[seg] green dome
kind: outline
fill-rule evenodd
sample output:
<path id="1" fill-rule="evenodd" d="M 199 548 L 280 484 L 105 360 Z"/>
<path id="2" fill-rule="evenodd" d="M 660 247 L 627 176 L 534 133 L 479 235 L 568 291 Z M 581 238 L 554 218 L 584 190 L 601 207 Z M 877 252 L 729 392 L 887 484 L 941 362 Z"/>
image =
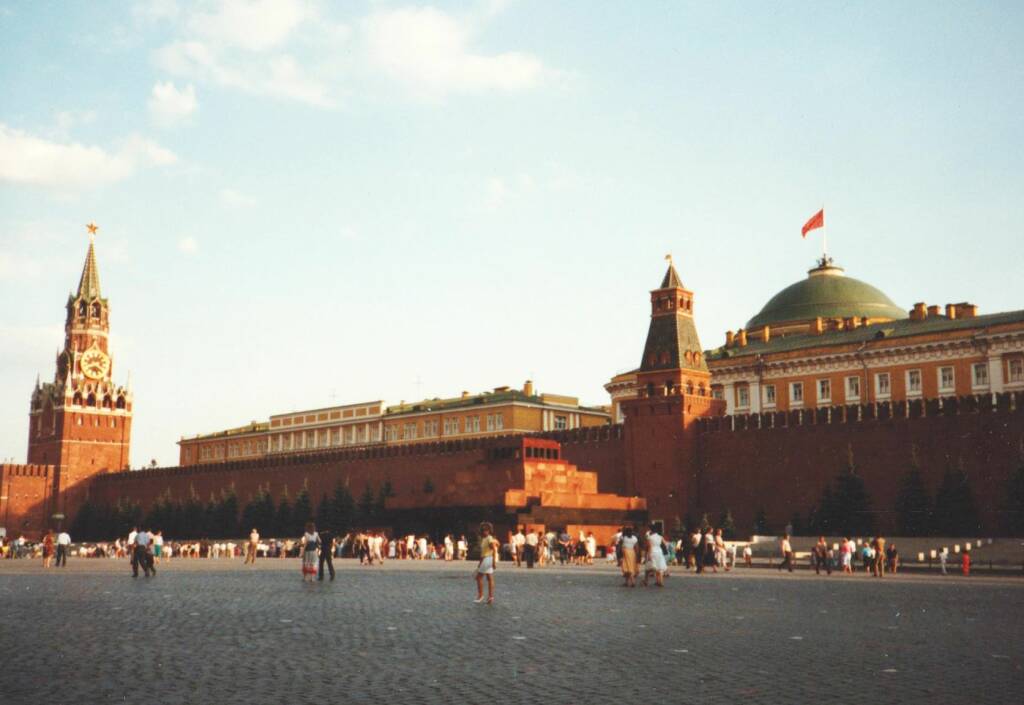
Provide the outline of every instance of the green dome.
<path id="1" fill-rule="evenodd" d="M 860 317 L 891 319 L 907 319 L 907 312 L 899 307 L 880 290 L 864 282 L 845 276 L 843 269 L 823 260 L 817 267 L 809 271 L 807 279 L 792 284 L 771 298 L 758 314 L 745 325 L 748 330 L 768 325 L 776 325 L 788 322 L 805 321 L 817 318 L 837 318 Z"/>

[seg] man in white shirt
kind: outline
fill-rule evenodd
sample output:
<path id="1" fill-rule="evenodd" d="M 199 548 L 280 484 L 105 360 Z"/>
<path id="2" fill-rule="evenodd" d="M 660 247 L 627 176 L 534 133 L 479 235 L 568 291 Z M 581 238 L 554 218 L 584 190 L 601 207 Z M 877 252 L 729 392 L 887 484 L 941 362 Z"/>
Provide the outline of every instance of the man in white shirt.
<path id="1" fill-rule="evenodd" d="M 537 556 L 537 552 L 539 541 L 537 533 L 534 529 L 525 536 L 525 556 L 528 568 L 532 569 Z"/>
<path id="2" fill-rule="evenodd" d="M 515 562 L 517 567 L 520 567 L 524 551 L 524 548 L 526 541 L 525 535 L 521 527 L 516 534 L 512 538 L 511 545 L 511 549 L 514 555 Z"/>
<path id="3" fill-rule="evenodd" d="M 155 575 L 156 571 L 152 561 L 152 557 L 149 550 L 151 539 L 149 532 L 144 529 L 135 534 L 135 540 L 132 549 L 132 567 L 133 577 L 138 578 L 138 569 L 140 565 L 142 566 L 145 576 Z"/>
<path id="4" fill-rule="evenodd" d="M 790 536 L 787 532 L 783 537 L 780 543 L 780 550 L 783 556 L 783 560 L 779 567 L 780 571 L 787 567 L 789 572 L 793 572 L 794 568 L 793 561 L 794 556 L 790 540 Z"/>
<path id="5" fill-rule="evenodd" d="M 70 535 L 66 531 L 61 531 L 58 535 L 56 544 L 56 566 L 61 567 L 66 566 L 67 555 L 70 549 L 71 541 Z"/>
<path id="6" fill-rule="evenodd" d="M 244 564 L 254 564 L 256 557 L 257 547 L 259 543 L 260 536 L 256 528 L 254 527 L 251 532 L 249 538 L 249 542 L 247 548 L 246 556 Z"/>

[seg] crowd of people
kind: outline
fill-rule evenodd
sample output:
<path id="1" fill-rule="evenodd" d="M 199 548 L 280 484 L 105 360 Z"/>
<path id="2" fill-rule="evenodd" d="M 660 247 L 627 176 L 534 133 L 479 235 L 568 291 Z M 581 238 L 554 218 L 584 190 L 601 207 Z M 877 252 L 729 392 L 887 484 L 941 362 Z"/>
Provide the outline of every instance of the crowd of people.
<path id="1" fill-rule="evenodd" d="M 254 527 L 247 541 L 165 541 L 162 532 L 134 528 L 125 539 L 78 545 L 74 550 L 69 533 L 47 531 L 40 541 L 30 542 L 23 536 L 0 538 L 0 558 L 41 558 L 45 568 L 65 566 L 69 555 L 91 558 L 129 559 L 134 576 L 142 569 L 146 576 L 154 575 L 161 560 L 243 558 L 248 565 L 258 558 L 303 558 L 303 579 L 313 574 L 323 580 L 325 563 L 333 580 L 333 558 L 353 557 L 366 566 L 382 565 L 386 560 L 424 560 L 467 561 L 471 547 L 465 535 L 446 534 L 440 541 L 412 533 L 391 538 L 381 530 L 355 530 L 339 536 L 324 528 L 319 531 L 310 523 L 299 539 L 263 539 Z M 655 524 L 641 531 L 629 526 L 618 531 L 607 546 L 600 546 L 593 532 L 545 531 L 520 525 L 509 531 L 504 544 L 489 533 L 487 547 L 493 546 L 491 570 L 503 559 L 518 568 L 549 565 L 591 565 L 602 557 L 621 567 L 625 585 L 663 585 L 671 565 L 697 572 L 728 572 L 735 567 L 741 551 L 744 565 L 753 566 L 751 544 L 725 540 L 722 528 L 699 527 L 668 540 Z M 876 577 L 899 572 L 900 556 L 896 544 L 881 536 L 857 541 L 849 536 L 831 544 L 821 535 L 806 556 L 816 574 L 853 574 L 859 567 Z M 779 570 L 794 571 L 798 560 L 788 533 L 779 540 Z M 965 550 L 959 557 L 964 575 L 970 575 L 970 552 Z M 938 556 L 945 575 L 948 554 L 944 549 Z"/>

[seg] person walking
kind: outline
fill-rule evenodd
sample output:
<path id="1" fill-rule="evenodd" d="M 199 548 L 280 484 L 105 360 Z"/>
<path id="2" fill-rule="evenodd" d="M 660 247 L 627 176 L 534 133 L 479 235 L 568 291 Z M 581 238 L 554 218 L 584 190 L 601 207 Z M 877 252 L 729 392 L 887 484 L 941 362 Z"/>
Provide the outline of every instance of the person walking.
<path id="1" fill-rule="evenodd" d="M 532 569 L 537 559 L 539 540 L 538 534 L 536 530 L 530 530 L 525 537 L 525 558 L 528 569 Z"/>
<path id="2" fill-rule="evenodd" d="M 971 562 L 970 549 L 965 549 L 961 555 L 961 563 L 962 573 L 964 577 L 969 577 L 971 570 Z"/>
<path id="3" fill-rule="evenodd" d="M 941 573 L 946 576 L 947 572 L 948 548 L 944 547 L 939 553 L 940 565 Z"/>
<path id="4" fill-rule="evenodd" d="M 883 577 L 885 570 L 885 561 L 886 559 L 885 540 L 883 536 L 879 535 L 874 538 L 872 545 L 873 554 L 872 557 L 872 574 L 876 577 Z"/>
<path id="5" fill-rule="evenodd" d="M 824 567 L 828 575 L 831 575 L 831 564 L 828 559 L 828 546 L 824 536 L 819 536 L 818 541 L 812 550 L 812 553 L 816 575 L 820 575 L 821 568 Z"/>
<path id="6" fill-rule="evenodd" d="M 658 532 L 656 524 L 651 524 L 646 537 L 646 551 L 645 574 L 642 584 L 647 587 L 649 575 L 654 574 L 657 587 L 664 587 L 664 577 L 667 567 L 663 545 L 664 539 Z"/>
<path id="7" fill-rule="evenodd" d="M 622 532 L 618 545 L 619 560 L 622 574 L 624 578 L 624 586 L 629 587 L 635 587 L 638 570 L 637 547 L 639 540 L 635 535 L 632 527 L 625 527 Z"/>
<path id="8" fill-rule="evenodd" d="M 158 565 L 163 555 L 164 540 L 162 534 L 162 530 L 154 532 L 152 539 L 153 547 L 153 559 L 154 565 Z"/>
<path id="9" fill-rule="evenodd" d="M 247 545 L 246 555 L 244 565 L 255 564 L 257 549 L 260 537 L 258 530 L 254 526 L 249 535 L 249 541 Z"/>
<path id="10" fill-rule="evenodd" d="M 320 549 L 317 576 L 318 581 L 322 581 L 324 576 L 324 565 L 326 561 L 331 581 L 335 580 L 335 570 L 333 564 L 333 556 L 336 540 L 333 532 L 329 529 L 324 529 L 319 532 L 319 537 Z"/>
<path id="11" fill-rule="evenodd" d="M 524 550 L 526 542 L 524 527 L 520 527 L 516 534 L 511 537 L 510 544 L 516 566 L 521 567 L 524 557 Z"/>
<path id="12" fill-rule="evenodd" d="M 314 522 L 307 522 L 305 526 L 305 532 L 300 541 L 300 548 L 302 555 L 302 568 L 303 582 L 312 582 L 317 572 L 317 551 L 320 541 Z"/>
<path id="13" fill-rule="evenodd" d="M 896 574 L 898 572 L 899 562 L 899 554 L 895 543 L 890 543 L 886 551 L 887 570 L 892 574 Z"/>
<path id="14" fill-rule="evenodd" d="M 66 567 L 67 557 L 70 549 L 71 541 L 70 535 L 65 531 L 61 531 L 58 535 L 56 541 L 56 567 Z"/>
<path id="15" fill-rule="evenodd" d="M 131 547 L 132 555 L 132 577 L 137 579 L 139 566 L 143 569 L 144 575 L 147 578 L 156 573 L 155 567 L 153 566 L 152 557 L 150 553 L 151 535 L 145 528 L 135 532 L 135 538 L 134 543 Z"/>
<path id="16" fill-rule="evenodd" d="M 780 551 L 783 557 L 783 560 L 778 569 L 782 571 L 785 567 L 789 572 L 793 572 L 794 568 L 794 555 L 790 540 L 790 536 L 787 532 L 783 537 L 780 543 Z"/>
<path id="17" fill-rule="evenodd" d="M 51 531 L 47 530 L 42 542 L 42 549 L 43 567 L 47 568 L 51 567 L 55 551 L 55 543 L 53 535 Z"/>
<path id="18" fill-rule="evenodd" d="M 493 525 L 487 521 L 480 525 L 481 538 L 480 543 L 480 560 L 474 574 L 477 587 L 477 597 L 474 601 L 478 604 L 484 602 L 483 582 L 486 575 L 488 589 L 487 604 L 494 604 L 495 580 L 494 576 L 500 544 L 493 535 Z"/>

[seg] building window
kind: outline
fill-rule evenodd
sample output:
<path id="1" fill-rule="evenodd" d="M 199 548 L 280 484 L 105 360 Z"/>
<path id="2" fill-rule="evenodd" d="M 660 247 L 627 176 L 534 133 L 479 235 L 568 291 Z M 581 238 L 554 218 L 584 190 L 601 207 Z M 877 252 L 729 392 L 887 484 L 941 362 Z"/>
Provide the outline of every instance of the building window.
<path id="1" fill-rule="evenodd" d="M 803 386 L 802 382 L 795 382 L 790 384 L 790 400 L 793 405 L 803 405 Z"/>
<path id="2" fill-rule="evenodd" d="M 920 396 L 922 392 L 922 379 L 921 372 L 919 369 L 907 370 L 907 376 L 906 380 L 908 396 Z"/>
<path id="3" fill-rule="evenodd" d="M 488 432 L 493 432 L 495 429 L 494 417 L 492 414 L 488 414 L 486 418 L 486 428 Z"/>
<path id="4" fill-rule="evenodd" d="M 847 401 L 852 401 L 859 400 L 860 396 L 860 380 L 858 376 L 846 377 L 846 397 Z"/>
<path id="5" fill-rule="evenodd" d="M 341 428 L 336 428 L 332 430 L 332 445 L 337 446 L 341 444 Z"/>
<path id="6" fill-rule="evenodd" d="M 405 423 L 403 430 L 403 439 L 415 439 L 417 436 L 417 423 Z"/>
<path id="7" fill-rule="evenodd" d="M 500 431 L 504 429 L 504 418 L 502 413 L 497 413 L 499 414 L 495 414 L 495 429 Z"/>
<path id="8" fill-rule="evenodd" d="M 764 387 L 764 402 L 765 406 L 776 406 L 776 390 L 774 385 L 768 385 Z"/>
<path id="9" fill-rule="evenodd" d="M 458 434 L 458 419 L 450 418 L 445 418 L 443 424 L 443 431 L 445 436 L 454 435 Z"/>
<path id="10" fill-rule="evenodd" d="M 423 435 L 426 437 L 436 437 L 438 434 L 439 421 L 436 419 L 429 419 L 424 422 L 424 430 Z"/>
<path id="11" fill-rule="evenodd" d="M 938 374 L 939 376 L 939 391 L 954 391 L 955 385 L 954 368 L 949 366 L 939 368 Z"/>
<path id="12" fill-rule="evenodd" d="M 889 373 L 879 373 L 875 375 L 876 396 L 881 399 L 886 399 L 890 397 L 891 393 L 891 379 Z"/>
<path id="13" fill-rule="evenodd" d="M 306 435 L 306 448 L 316 448 L 316 431 L 309 431 Z"/>
<path id="14" fill-rule="evenodd" d="M 474 416 L 472 417 L 466 417 L 465 422 L 465 433 L 480 433 L 480 416 Z"/>
<path id="15" fill-rule="evenodd" d="M 988 367 L 988 363 L 977 363 L 972 366 L 972 381 L 974 387 L 987 387 L 989 384 Z"/>
<path id="16" fill-rule="evenodd" d="M 737 408 L 746 408 L 750 406 L 749 387 L 745 385 L 736 387 L 737 399 Z"/>
<path id="17" fill-rule="evenodd" d="M 385 441 L 396 441 L 398 431 L 397 426 L 387 426 L 385 429 Z"/>
<path id="18" fill-rule="evenodd" d="M 1024 359 L 1020 358 L 1014 358 L 1009 360 L 1008 365 L 1008 383 L 1017 383 L 1024 382 Z"/>
<path id="19" fill-rule="evenodd" d="M 720 400 L 724 398 L 723 387 L 716 385 L 712 385 L 712 398 Z"/>
<path id="20" fill-rule="evenodd" d="M 563 415 L 556 415 L 554 418 L 554 430 L 563 430 L 567 429 L 567 417 Z"/>
<path id="21" fill-rule="evenodd" d="M 818 380 L 818 402 L 831 402 L 831 387 L 830 380 L 826 379 Z"/>

